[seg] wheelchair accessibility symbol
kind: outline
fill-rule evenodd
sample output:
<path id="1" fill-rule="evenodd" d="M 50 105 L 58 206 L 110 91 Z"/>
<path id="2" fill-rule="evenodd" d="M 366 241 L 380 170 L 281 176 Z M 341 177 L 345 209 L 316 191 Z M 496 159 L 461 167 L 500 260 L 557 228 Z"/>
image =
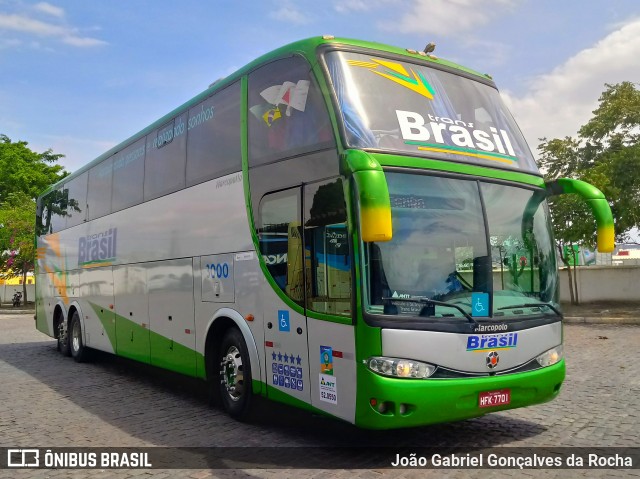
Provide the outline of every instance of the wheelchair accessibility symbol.
<path id="1" fill-rule="evenodd" d="M 290 331 L 289 312 L 290 311 L 284 310 L 279 310 L 278 313 L 278 319 L 279 331 L 288 332 Z"/>
<path id="2" fill-rule="evenodd" d="M 489 309 L 489 297 L 488 293 L 472 293 L 472 310 L 471 315 L 475 317 L 486 317 L 490 316 Z"/>

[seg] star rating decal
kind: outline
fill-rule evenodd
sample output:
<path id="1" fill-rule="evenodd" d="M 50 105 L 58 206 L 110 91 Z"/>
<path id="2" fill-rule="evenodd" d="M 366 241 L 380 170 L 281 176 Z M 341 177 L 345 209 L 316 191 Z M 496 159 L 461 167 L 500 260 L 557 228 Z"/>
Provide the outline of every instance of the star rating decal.
<path id="1" fill-rule="evenodd" d="M 271 365 L 272 375 L 272 379 L 271 384 L 281 388 L 298 391 L 304 391 L 305 386 L 304 373 L 304 369 L 302 365 L 303 358 L 299 355 L 295 356 L 290 353 L 286 353 L 272 351 L 272 357 L 273 361 Z"/>
<path id="2" fill-rule="evenodd" d="M 304 359 L 299 355 L 294 356 L 293 354 L 289 353 L 285 353 L 273 351 L 271 355 L 273 361 L 283 362 L 289 364 L 296 365 L 301 365 Z"/>

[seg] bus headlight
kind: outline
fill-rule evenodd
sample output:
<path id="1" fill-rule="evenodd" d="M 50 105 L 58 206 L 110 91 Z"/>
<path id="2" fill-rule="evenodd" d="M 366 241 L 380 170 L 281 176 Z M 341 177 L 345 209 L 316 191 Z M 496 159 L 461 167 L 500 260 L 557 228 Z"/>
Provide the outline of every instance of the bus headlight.
<path id="1" fill-rule="evenodd" d="M 436 371 L 436 366 L 426 363 L 413 360 L 405 359 L 382 357 L 373 357 L 368 359 L 367 364 L 370 370 L 379 374 L 387 376 L 405 378 L 426 378 L 432 375 Z"/>
<path id="2" fill-rule="evenodd" d="M 563 357 L 563 345 L 558 346 L 543 353 L 536 358 L 537 362 L 543 367 L 551 366 L 551 365 L 555 364 L 560 361 Z"/>

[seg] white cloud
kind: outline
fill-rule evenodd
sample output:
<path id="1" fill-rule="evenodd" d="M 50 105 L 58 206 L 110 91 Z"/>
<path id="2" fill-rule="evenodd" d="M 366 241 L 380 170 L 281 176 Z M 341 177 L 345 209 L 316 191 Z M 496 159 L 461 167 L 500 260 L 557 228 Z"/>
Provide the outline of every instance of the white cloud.
<path id="1" fill-rule="evenodd" d="M 31 18 L 27 16 L 19 14 L 4 14 L 0 13 L 0 30 L 6 30 L 43 37 L 55 38 L 66 44 L 79 47 L 89 47 L 107 44 L 103 41 L 95 38 L 79 35 L 78 29 L 64 25 L 54 24 Z"/>
<path id="2" fill-rule="evenodd" d="M 0 39 L 0 49 L 11 49 L 19 46 L 23 44 L 22 43 L 19 39 L 15 39 L 9 38 L 11 39 Z"/>
<path id="3" fill-rule="evenodd" d="M 50 149 L 56 154 L 62 154 L 66 155 L 57 162 L 66 168 L 68 171 L 73 172 L 91 161 L 115 146 L 117 142 L 74 137 L 67 135 L 47 135 L 37 136 L 30 142 L 29 146 L 32 150 L 40 152 Z"/>
<path id="4" fill-rule="evenodd" d="M 474 29 L 487 23 L 498 15 L 515 7 L 522 0 L 413 0 L 412 4 L 404 9 L 409 11 L 403 14 L 399 22 L 395 21 L 391 23 L 380 24 L 381 28 L 388 30 L 401 31 L 405 33 L 426 33 L 434 35 L 449 35 L 453 33 L 457 34 Z M 351 0 L 351 3 L 361 3 L 357 0 Z"/>
<path id="5" fill-rule="evenodd" d="M 348 13 L 353 11 L 357 12 L 361 12 L 373 10 L 385 5 L 399 2 L 399 0 L 334 0 L 334 10 L 340 14 Z"/>
<path id="6" fill-rule="evenodd" d="M 521 98 L 503 91 L 506 101 L 521 127 L 534 154 L 542 136 L 550 139 L 576 135 L 578 129 L 590 119 L 593 111 L 597 106 L 600 95 L 605 90 L 605 83 L 613 84 L 625 81 L 637 81 L 640 77 L 640 62 L 637 55 L 640 50 L 640 19 L 634 19 L 611 33 L 591 47 L 581 51 L 550 72 L 532 79 L 528 90 Z"/>
<path id="7" fill-rule="evenodd" d="M 272 11 L 269 15 L 270 18 L 287 23 L 298 25 L 304 25 L 310 23 L 310 18 L 297 8 L 291 3 L 284 3 L 278 10 Z"/>
<path id="8" fill-rule="evenodd" d="M 64 9 L 53 5 L 46 2 L 41 2 L 33 6 L 35 10 L 59 18 L 63 18 L 65 14 Z"/>

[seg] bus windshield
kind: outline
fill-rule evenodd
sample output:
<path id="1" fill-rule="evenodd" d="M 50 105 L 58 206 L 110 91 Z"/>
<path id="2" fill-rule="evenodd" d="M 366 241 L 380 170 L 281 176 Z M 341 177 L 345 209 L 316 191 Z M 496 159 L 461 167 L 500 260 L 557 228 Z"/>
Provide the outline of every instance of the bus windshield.
<path id="1" fill-rule="evenodd" d="M 333 51 L 325 56 L 342 118 L 347 147 L 379 150 L 496 167 L 538 172 L 534 159 L 519 129 L 504 104 L 497 90 L 488 84 L 431 67 L 356 53 Z"/>
<path id="2" fill-rule="evenodd" d="M 373 314 L 439 318 L 463 317 L 456 306 L 475 317 L 471 302 L 475 292 L 491 295 L 492 312 L 478 315 L 477 319 L 515 319 L 555 313 L 557 306 L 557 272 L 548 209 L 538 190 L 491 182 L 392 172 L 386 172 L 392 210 L 393 238 L 390 242 L 366 243 L 364 262 L 366 289 L 366 309 Z M 455 305 L 440 304 L 430 305 L 424 299 Z"/>

